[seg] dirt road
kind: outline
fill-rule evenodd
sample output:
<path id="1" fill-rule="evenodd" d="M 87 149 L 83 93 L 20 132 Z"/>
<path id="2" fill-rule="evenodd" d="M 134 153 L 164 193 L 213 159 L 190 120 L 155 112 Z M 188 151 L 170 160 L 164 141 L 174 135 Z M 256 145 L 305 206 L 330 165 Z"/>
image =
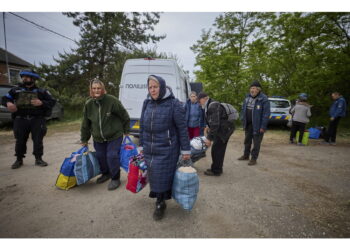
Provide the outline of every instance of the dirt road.
<path id="1" fill-rule="evenodd" d="M 15 170 L 9 169 L 13 161 L 14 143 L 11 132 L 1 132 L 0 137 L 1 145 L 0 162 L 0 237 L 118 237 L 138 238 L 149 237 L 218 238 L 229 237 L 350 237 L 350 143 L 345 141 L 335 146 L 321 146 L 314 142 L 308 147 L 299 147 L 287 144 L 287 132 L 277 134 L 273 132 L 265 134 L 258 165 L 254 166 L 235 160 L 241 155 L 242 149 L 243 133 L 239 130 L 232 136 L 227 150 L 224 167 L 224 174 L 219 177 L 208 177 L 202 173 L 210 166 L 210 155 L 196 163 L 200 179 L 200 192 L 194 209 L 190 212 L 184 212 L 174 200 L 169 201 L 166 216 L 160 223 L 152 220 L 154 201 L 148 197 L 149 187 L 137 194 L 133 194 L 125 189 L 126 173 L 122 172 L 122 185 L 117 191 L 107 191 L 108 182 L 97 186 L 94 179 L 86 184 L 67 191 L 58 190 L 54 185 L 63 159 L 78 148 L 79 132 L 73 132 L 52 133 L 45 138 L 45 159 L 50 165 L 44 168 L 34 166 L 31 141 L 28 144 L 28 153 L 22 168 Z"/>

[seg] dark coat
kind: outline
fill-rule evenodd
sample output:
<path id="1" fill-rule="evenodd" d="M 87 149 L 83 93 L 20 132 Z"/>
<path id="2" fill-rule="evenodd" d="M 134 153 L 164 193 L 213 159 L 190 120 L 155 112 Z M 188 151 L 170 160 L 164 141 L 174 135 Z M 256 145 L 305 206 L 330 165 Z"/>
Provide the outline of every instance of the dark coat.
<path id="1" fill-rule="evenodd" d="M 180 153 L 180 149 L 182 154 L 190 154 L 190 146 L 185 117 L 185 111 L 183 105 L 173 96 L 171 89 L 166 87 L 165 81 L 160 77 L 155 76 L 160 83 L 160 95 L 158 99 L 154 100 L 149 96 L 144 102 L 140 122 L 140 145 L 143 150 L 146 163 L 148 167 L 148 174 L 151 191 L 158 193 L 162 193 L 171 190 L 178 160 Z"/>
<path id="2" fill-rule="evenodd" d="M 329 113 L 330 117 L 336 118 L 339 117 L 345 117 L 346 113 L 346 102 L 345 100 L 342 96 L 333 102 L 330 108 Z"/>
<path id="3" fill-rule="evenodd" d="M 209 129 L 208 136 L 207 134 L 207 139 L 212 141 L 218 139 L 216 138 L 220 138 L 225 144 L 227 142 L 234 131 L 235 129 L 234 122 L 232 121 L 228 121 L 228 118 L 224 107 L 218 102 L 210 98 L 209 97 L 205 110 L 206 110 L 205 114 L 206 124 L 208 125 Z"/>
<path id="4" fill-rule="evenodd" d="M 259 93 L 259 95 L 255 97 L 257 98 L 252 114 L 253 135 L 254 134 L 259 134 L 260 129 L 262 129 L 267 130 L 268 120 L 269 122 L 270 110 L 270 104 L 268 99 L 266 95 L 262 93 Z M 249 94 L 248 93 L 243 103 L 242 114 L 242 120 L 243 128 L 245 129 L 247 125 L 246 119 L 247 107 L 247 103 L 249 98 Z"/>

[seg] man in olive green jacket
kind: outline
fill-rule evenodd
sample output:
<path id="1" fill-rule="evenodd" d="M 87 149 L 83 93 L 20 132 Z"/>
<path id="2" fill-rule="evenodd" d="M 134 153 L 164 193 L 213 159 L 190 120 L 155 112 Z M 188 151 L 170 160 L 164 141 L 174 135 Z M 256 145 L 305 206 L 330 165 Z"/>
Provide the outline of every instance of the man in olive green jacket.
<path id="1" fill-rule="evenodd" d="M 81 143 L 86 146 L 92 134 L 94 146 L 96 152 L 96 156 L 100 164 L 102 176 L 97 179 L 97 183 L 102 183 L 111 178 L 111 182 L 108 186 L 108 190 L 115 190 L 120 184 L 120 163 L 119 154 L 122 141 L 123 135 L 128 135 L 130 128 L 130 119 L 127 112 L 119 100 L 114 96 L 106 94 L 104 85 L 100 80 L 95 79 L 90 86 L 90 94 L 92 98 L 86 101 L 84 108 L 84 113 L 81 128 Z"/>

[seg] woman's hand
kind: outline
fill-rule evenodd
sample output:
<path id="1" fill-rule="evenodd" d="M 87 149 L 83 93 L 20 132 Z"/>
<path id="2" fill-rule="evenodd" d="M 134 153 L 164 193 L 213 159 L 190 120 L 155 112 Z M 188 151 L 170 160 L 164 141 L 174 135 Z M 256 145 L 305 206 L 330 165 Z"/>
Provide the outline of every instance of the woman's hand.
<path id="1" fill-rule="evenodd" d="M 190 158 L 190 154 L 183 154 L 182 157 L 183 160 L 186 161 L 184 160 L 189 160 Z"/>

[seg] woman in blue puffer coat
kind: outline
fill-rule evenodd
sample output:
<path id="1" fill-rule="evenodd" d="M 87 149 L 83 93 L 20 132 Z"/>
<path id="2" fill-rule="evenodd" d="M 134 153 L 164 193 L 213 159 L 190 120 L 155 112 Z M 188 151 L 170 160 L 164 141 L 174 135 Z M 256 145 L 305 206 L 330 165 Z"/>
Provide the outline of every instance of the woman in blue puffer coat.
<path id="1" fill-rule="evenodd" d="M 159 220 L 163 218 L 166 207 L 165 199 L 171 199 L 173 181 L 180 152 L 184 160 L 190 159 L 190 145 L 185 116 L 185 111 L 183 105 L 174 96 L 170 88 L 166 86 L 165 80 L 159 76 L 151 75 L 148 79 L 148 90 L 149 94 L 143 104 L 142 112 L 140 122 L 140 147 L 144 154 L 145 160 L 148 167 L 148 175 L 151 191 L 149 195 L 152 198 L 157 198 L 156 204 L 156 208 L 153 214 L 154 220 Z"/>

